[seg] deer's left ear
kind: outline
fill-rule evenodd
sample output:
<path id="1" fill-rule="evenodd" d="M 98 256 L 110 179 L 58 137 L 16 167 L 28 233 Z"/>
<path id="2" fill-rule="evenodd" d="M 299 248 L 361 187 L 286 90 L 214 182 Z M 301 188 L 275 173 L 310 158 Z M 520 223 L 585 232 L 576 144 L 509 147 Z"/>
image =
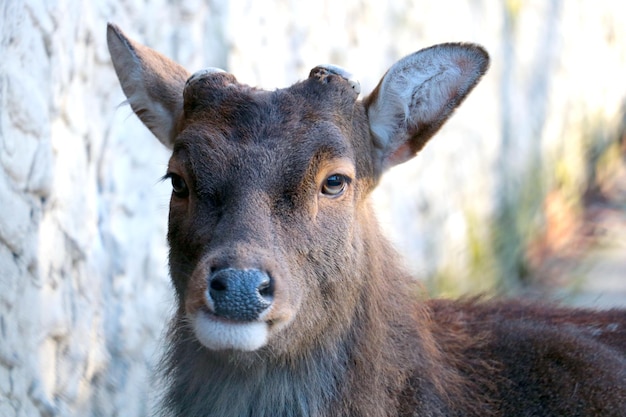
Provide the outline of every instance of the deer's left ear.
<path id="1" fill-rule="evenodd" d="M 478 82 L 489 66 L 489 56 L 481 46 L 470 44 L 441 44 L 417 52 L 402 59 L 391 67 L 374 90 L 365 100 L 371 130 L 375 143 L 377 165 L 381 168 L 381 172 L 390 167 L 406 161 L 413 157 L 440 128 L 472 89 Z"/>

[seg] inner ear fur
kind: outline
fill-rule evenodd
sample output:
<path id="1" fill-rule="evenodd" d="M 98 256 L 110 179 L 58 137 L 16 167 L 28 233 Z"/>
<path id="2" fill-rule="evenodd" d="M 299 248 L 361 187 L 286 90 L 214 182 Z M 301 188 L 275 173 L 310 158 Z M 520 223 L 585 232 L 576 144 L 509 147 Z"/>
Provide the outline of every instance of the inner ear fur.
<path id="1" fill-rule="evenodd" d="M 375 157 L 382 170 L 409 160 L 419 152 L 430 138 L 436 133 L 470 92 L 487 70 L 489 65 L 489 55 L 479 44 L 447 43 L 424 49 L 405 57 L 391 67 L 374 90 L 365 100 L 370 127 L 376 151 Z"/>

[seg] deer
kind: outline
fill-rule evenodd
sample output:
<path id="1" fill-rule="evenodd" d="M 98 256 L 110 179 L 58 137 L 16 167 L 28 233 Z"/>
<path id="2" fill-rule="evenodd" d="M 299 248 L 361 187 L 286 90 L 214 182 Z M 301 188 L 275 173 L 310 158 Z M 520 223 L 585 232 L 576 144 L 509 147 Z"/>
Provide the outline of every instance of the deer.
<path id="1" fill-rule="evenodd" d="M 164 388 L 156 415 L 168 416 L 270 417 L 511 416 L 626 416 L 626 310 L 577 308 L 534 301 L 493 297 L 467 297 L 455 300 L 431 299 L 404 266 L 375 219 L 369 196 L 387 170 L 413 158 L 443 125 L 485 74 L 491 60 L 483 47 L 470 43 L 448 43 L 427 47 L 405 57 L 391 66 L 371 93 L 361 100 L 360 84 L 349 71 L 334 65 L 317 65 L 306 78 L 286 88 L 271 91 L 239 83 L 233 74 L 213 67 L 193 73 L 156 51 L 128 37 L 118 26 L 108 24 L 107 41 L 114 68 L 131 109 L 159 141 L 172 152 L 164 178 L 172 183 L 168 225 L 169 267 L 175 305 L 157 375 Z"/>

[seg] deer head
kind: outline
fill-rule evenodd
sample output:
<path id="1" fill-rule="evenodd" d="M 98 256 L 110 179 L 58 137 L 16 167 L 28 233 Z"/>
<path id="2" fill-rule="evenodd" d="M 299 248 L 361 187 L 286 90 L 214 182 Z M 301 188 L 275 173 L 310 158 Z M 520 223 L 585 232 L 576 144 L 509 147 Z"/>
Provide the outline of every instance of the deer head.
<path id="1" fill-rule="evenodd" d="M 378 231 L 366 198 L 386 169 L 411 159 L 447 120 L 488 69 L 488 54 L 479 46 L 471 44 L 444 44 L 427 48 L 403 58 L 389 69 L 373 92 L 359 101 L 360 86 L 347 71 L 330 65 L 314 67 L 308 78 L 287 88 L 267 91 L 240 84 L 232 74 L 214 68 L 191 74 L 168 58 L 127 38 L 116 26 L 108 25 L 108 43 L 115 69 L 132 109 L 159 140 L 173 151 L 166 175 L 172 182 L 169 222 L 170 270 L 177 296 L 179 316 L 190 322 L 193 336 L 209 350 L 294 352 L 342 334 L 358 319 L 359 306 L 372 296 L 372 282 L 384 282 L 375 290 L 394 292 L 394 279 L 384 258 L 390 253 Z"/>

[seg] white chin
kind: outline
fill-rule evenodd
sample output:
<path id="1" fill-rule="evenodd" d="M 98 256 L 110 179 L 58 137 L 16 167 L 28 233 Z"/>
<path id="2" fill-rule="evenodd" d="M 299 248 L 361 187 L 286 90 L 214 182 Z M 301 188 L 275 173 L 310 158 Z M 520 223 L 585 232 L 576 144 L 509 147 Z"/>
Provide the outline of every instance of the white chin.
<path id="1" fill-rule="evenodd" d="M 197 311 L 191 319 L 193 329 L 196 336 L 203 345 L 212 350 L 219 350 L 232 349 L 242 351 L 254 351 L 266 345 L 268 338 L 268 325 L 264 322 L 250 322 L 244 323 L 221 321 L 202 311 Z"/>

